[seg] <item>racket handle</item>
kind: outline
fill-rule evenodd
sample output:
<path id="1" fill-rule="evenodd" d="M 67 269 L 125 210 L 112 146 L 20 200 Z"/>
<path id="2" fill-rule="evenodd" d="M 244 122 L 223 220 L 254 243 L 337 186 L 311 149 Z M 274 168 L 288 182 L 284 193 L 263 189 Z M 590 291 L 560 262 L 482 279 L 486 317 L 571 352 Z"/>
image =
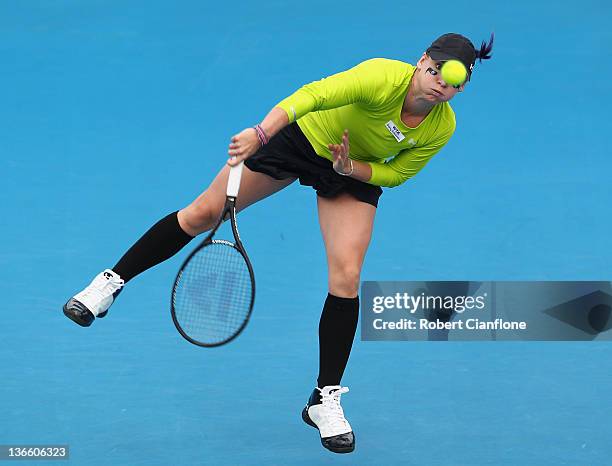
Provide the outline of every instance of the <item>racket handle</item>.
<path id="1" fill-rule="evenodd" d="M 237 197 L 240 185 L 240 183 L 244 162 L 240 162 L 239 164 L 231 167 L 230 170 L 227 188 L 227 197 Z"/>

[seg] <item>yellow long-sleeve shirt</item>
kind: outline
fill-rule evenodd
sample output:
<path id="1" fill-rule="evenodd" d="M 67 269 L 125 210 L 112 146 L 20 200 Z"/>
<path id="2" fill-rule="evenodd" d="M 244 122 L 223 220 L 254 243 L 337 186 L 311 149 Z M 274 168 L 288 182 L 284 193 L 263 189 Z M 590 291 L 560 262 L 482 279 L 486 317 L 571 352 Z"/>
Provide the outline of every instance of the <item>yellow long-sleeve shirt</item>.
<path id="1" fill-rule="evenodd" d="M 327 144 L 340 142 L 344 129 L 349 129 L 350 147 L 350 158 L 369 163 L 372 169 L 370 184 L 389 187 L 397 186 L 413 176 L 448 142 L 455 129 L 455 115 L 450 105 L 446 102 L 435 105 L 425 119 L 415 128 L 410 128 L 401 121 L 401 111 L 415 67 L 401 61 L 377 58 L 365 61 L 351 69 L 311 83 L 304 86 L 277 105 L 287 113 L 290 122 L 296 121 L 318 155 L 332 160 Z"/>

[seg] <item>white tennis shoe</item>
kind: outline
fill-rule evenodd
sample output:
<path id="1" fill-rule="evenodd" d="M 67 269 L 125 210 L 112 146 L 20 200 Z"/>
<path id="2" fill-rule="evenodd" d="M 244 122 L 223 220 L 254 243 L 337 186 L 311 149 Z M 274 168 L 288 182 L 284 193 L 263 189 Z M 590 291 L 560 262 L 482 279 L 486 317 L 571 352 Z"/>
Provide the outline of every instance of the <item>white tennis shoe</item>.
<path id="1" fill-rule="evenodd" d="M 302 418 L 308 424 L 318 429 L 320 433 L 322 445 L 330 451 L 338 453 L 348 453 L 353 451 L 355 447 L 355 441 L 354 434 L 350 425 L 346 419 L 342 408 L 340 402 L 341 395 L 349 391 L 348 387 L 336 386 L 326 386 L 321 389 L 315 388 L 307 404 L 302 412 Z"/>
<path id="2" fill-rule="evenodd" d="M 90 326 L 96 317 L 104 317 L 114 300 L 114 295 L 124 286 L 124 280 L 117 274 L 108 268 L 96 276 L 89 286 L 73 297 L 64 305 L 63 311 L 65 315 L 78 324 L 85 327 Z"/>

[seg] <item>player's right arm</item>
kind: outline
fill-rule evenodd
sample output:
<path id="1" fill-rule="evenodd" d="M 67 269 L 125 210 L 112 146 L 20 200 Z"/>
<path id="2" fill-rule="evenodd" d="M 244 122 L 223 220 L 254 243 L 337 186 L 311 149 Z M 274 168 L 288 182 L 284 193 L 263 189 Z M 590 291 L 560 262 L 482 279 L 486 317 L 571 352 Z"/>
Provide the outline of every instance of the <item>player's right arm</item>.
<path id="1" fill-rule="evenodd" d="M 256 131 L 252 128 L 247 128 L 232 137 L 229 147 L 228 154 L 231 158 L 227 161 L 229 165 L 234 165 L 251 156 L 262 146 Z M 270 138 L 276 134 L 284 127 L 289 124 L 289 120 L 285 111 L 278 107 L 274 107 L 268 114 L 260 124 L 267 137 Z"/>
<path id="2" fill-rule="evenodd" d="M 348 70 L 305 85 L 275 106 L 260 124 L 268 138 L 272 137 L 288 124 L 295 121 L 310 112 L 335 108 L 358 102 L 373 104 L 379 96 L 378 89 L 384 82 L 385 78 L 380 66 L 384 59 L 369 59 Z M 249 157 L 257 151 L 261 144 L 254 129 L 248 128 L 233 136 L 230 144 L 228 154 L 235 159 L 230 159 L 227 164 L 234 165 Z"/>
<path id="3" fill-rule="evenodd" d="M 379 89 L 385 85 L 385 66 L 380 66 L 389 61 L 382 59 L 371 59 L 363 62 L 350 69 L 310 83 L 305 85 L 288 97 L 280 102 L 277 106 L 285 111 L 290 122 L 295 121 L 310 112 L 335 108 L 358 102 L 369 104 L 374 104 L 380 97 Z"/>

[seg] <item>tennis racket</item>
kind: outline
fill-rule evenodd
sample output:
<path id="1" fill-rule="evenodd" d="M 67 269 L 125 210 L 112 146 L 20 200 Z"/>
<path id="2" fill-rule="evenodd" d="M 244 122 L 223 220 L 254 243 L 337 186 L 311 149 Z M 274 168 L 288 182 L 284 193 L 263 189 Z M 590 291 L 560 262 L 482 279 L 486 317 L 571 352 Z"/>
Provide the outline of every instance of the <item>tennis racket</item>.
<path id="1" fill-rule="evenodd" d="M 217 223 L 200 245 L 189 255 L 182 265 L 177 275 L 173 286 L 171 300 L 171 311 L 172 319 L 178 331 L 188 341 L 201 347 L 215 347 L 228 343 L 238 336 L 246 327 L 252 311 L 255 295 L 255 283 L 253 270 L 239 235 L 236 222 L 236 203 L 243 166 L 242 162 L 230 169 L 225 205 Z M 214 238 L 219 227 L 229 217 L 234 238 L 234 242 Z"/>

